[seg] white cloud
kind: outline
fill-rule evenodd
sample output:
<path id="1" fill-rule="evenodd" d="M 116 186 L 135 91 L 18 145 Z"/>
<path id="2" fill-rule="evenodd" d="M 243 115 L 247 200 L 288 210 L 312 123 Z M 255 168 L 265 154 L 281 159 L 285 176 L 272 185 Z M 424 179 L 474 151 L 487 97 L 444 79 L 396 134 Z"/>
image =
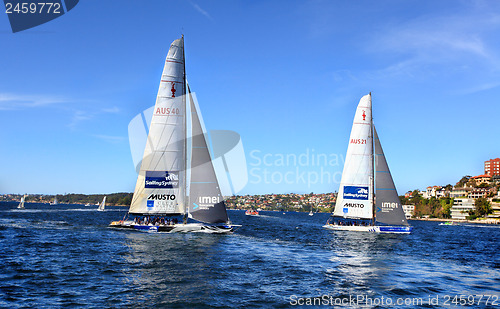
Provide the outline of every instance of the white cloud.
<path id="1" fill-rule="evenodd" d="M 62 96 L 40 95 L 23 95 L 7 93 L 0 93 L 0 110 L 21 110 L 26 108 L 35 107 L 42 107 L 54 105 L 67 102 L 70 100 Z"/>
<path id="2" fill-rule="evenodd" d="M 104 113 L 119 113 L 120 111 L 120 109 L 118 107 L 114 106 L 110 108 L 103 108 L 101 111 Z"/>
<path id="3" fill-rule="evenodd" d="M 92 135 L 95 137 L 103 140 L 107 142 L 113 143 L 117 143 L 122 142 L 127 138 L 121 136 L 117 136 L 103 135 Z"/>
<path id="4" fill-rule="evenodd" d="M 398 71 L 407 72 L 409 68 L 417 69 L 422 65 L 442 65 L 466 63 L 474 62 L 493 69 L 500 69 L 500 60 L 497 56 L 498 52 L 495 40 L 490 40 L 490 31 L 500 29 L 500 16 L 489 12 L 472 10 L 472 11 L 454 15 L 424 16 L 403 23 L 386 25 L 384 29 L 373 35 L 368 45 L 368 51 L 380 52 L 405 58 L 387 67 L 385 71 L 394 73 Z"/>
<path id="5" fill-rule="evenodd" d="M 94 117 L 94 114 L 89 112 L 80 110 L 76 110 L 73 115 L 72 119 L 69 125 L 70 128 L 74 128 L 79 124 L 82 122 L 90 120 Z"/>
<path id="6" fill-rule="evenodd" d="M 458 94 L 471 94 L 479 92 L 485 91 L 496 88 L 500 87 L 500 82 L 491 82 L 487 83 L 481 84 L 470 88 L 464 89 L 458 92 Z"/>
<path id="7" fill-rule="evenodd" d="M 208 19 L 213 20 L 213 19 L 209 13 L 203 9 L 198 5 L 195 3 L 191 1 L 188 2 L 194 7 L 194 9 L 200 13 L 208 18 Z"/>

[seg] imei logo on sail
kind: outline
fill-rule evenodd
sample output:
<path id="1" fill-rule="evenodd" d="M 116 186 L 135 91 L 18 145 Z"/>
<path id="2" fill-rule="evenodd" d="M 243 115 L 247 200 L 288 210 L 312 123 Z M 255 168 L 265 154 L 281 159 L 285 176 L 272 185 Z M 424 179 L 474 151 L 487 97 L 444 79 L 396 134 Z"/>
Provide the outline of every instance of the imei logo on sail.
<path id="1" fill-rule="evenodd" d="M 377 212 L 390 212 L 399 207 L 399 203 L 391 202 L 382 202 L 381 204 L 381 208 L 377 208 Z"/>
<path id="2" fill-rule="evenodd" d="M 146 171 L 145 184 L 145 188 L 161 189 L 165 189 L 178 188 L 179 184 L 179 176 L 178 172 L 166 171 Z"/>
<path id="3" fill-rule="evenodd" d="M 220 203 L 220 197 L 218 196 L 199 196 L 193 204 L 192 210 L 205 210 L 211 207 L 214 207 L 214 205 Z"/>
<path id="4" fill-rule="evenodd" d="M 368 187 L 352 186 L 344 186 L 343 194 L 343 198 L 346 199 L 367 200 L 368 200 Z"/>

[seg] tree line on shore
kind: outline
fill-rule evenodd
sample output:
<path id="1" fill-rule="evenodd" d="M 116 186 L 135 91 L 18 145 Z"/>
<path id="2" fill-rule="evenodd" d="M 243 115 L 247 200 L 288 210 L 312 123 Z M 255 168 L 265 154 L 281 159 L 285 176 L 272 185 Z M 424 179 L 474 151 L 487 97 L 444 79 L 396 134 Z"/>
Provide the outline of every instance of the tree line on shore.
<path id="1" fill-rule="evenodd" d="M 95 204 L 100 203 L 106 195 L 106 204 L 110 205 L 123 206 L 130 206 L 133 197 L 133 193 L 129 193 L 121 192 L 123 193 L 99 194 L 75 194 L 73 193 L 69 194 L 49 195 L 35 194 L 31 194 L 27 195 L 25 199 L 27 203 L 52 203 L 57 198 L 58 203 L 69 204 Z M 9 201 L 9 200 L 16 201 L 20 200 L 23 195 L 13 194 L 14 195 L 8 194 L 10 195 L 4 195 L 0 200 Z"/>

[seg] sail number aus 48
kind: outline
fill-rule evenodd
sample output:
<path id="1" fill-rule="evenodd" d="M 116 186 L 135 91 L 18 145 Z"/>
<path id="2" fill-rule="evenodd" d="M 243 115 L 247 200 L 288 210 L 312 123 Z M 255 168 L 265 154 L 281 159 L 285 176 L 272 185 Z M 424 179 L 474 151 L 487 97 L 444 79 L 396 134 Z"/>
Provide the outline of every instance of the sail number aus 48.
<path id="1" fill-rule="evenodd" d="M 367 143 L 366 139 L 352 139 L 351 138 L 350 143 L 355 144 L 365 144 Z"/>

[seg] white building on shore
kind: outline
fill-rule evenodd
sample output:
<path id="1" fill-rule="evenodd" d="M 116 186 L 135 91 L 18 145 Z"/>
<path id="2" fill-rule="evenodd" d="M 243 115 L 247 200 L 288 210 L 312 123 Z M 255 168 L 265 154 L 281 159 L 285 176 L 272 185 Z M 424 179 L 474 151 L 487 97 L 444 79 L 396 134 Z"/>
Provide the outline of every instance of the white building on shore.
<path id="1" fill-rule="evenodd" d="M 406 219 L 410 219 L 414 214 L 415 206 L 413 205 L 402 205 L 403 210 L 405 214 Z"/>
<path id="2" fill-rule="evenodd" d="M 454 203 L 450 210 L 451 212 L 451 217 L 452 219 L 465 220 L 468 215 L 469 217 L 469 211 L 476 209 L 474 205 L 475 201 L 474 199 L 464 198 L 454 198 Z"/>

